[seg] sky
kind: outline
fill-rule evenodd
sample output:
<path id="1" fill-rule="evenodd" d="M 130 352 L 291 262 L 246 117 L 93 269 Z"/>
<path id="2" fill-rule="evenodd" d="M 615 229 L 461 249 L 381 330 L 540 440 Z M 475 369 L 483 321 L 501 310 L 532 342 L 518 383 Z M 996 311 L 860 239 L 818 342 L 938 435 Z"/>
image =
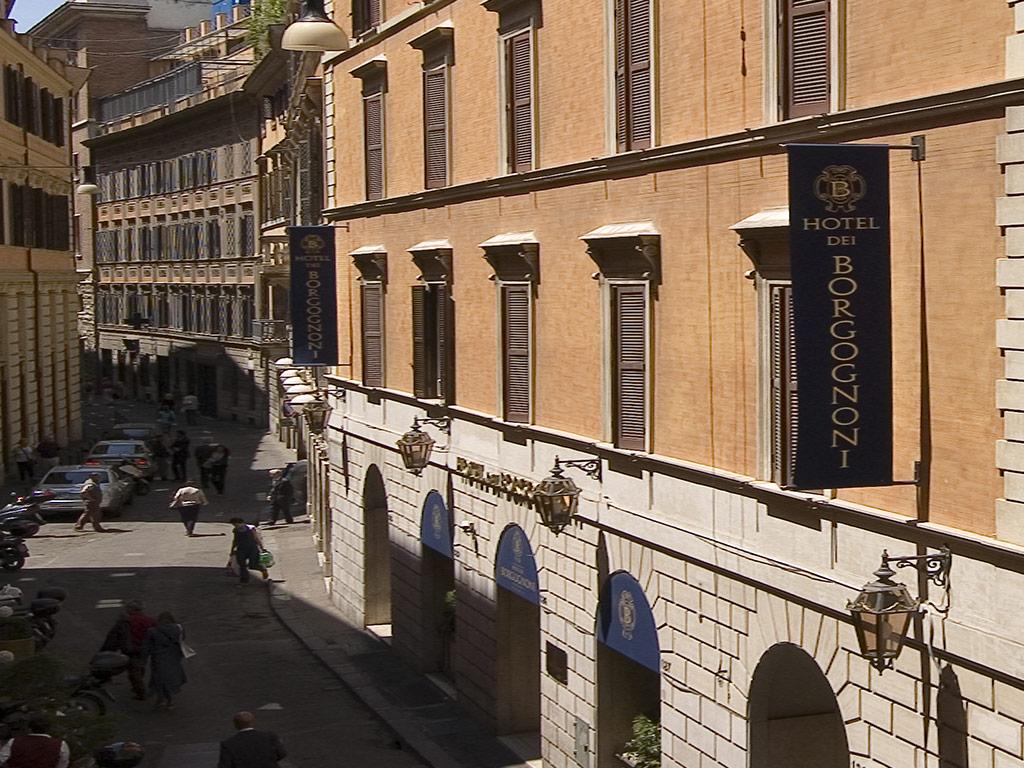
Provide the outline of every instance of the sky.
<path id="1" fill-rule="evenodd" d="M 18 22 L 16 28 L 20 32 L 25 33 L 36 23 L 47 15 L 54 9 L 62 4 L 63 0 L 16 0 L 12 16 Z"/>

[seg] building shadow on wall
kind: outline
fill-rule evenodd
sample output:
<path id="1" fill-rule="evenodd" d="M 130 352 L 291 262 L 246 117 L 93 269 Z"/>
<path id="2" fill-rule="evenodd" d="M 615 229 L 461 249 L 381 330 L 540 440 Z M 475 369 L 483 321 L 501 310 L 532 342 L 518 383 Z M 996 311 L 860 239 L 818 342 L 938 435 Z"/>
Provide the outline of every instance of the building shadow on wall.
<path id="1" fill-rule="evenodd" d="M 940 672 L 938 693 L 936 701 L 937 712 L 939 764 L 940 768 L 969 768 L 967 733 L 967 714 L 958 679 L 956 674 L 951 666 L 947 665 Z"/>

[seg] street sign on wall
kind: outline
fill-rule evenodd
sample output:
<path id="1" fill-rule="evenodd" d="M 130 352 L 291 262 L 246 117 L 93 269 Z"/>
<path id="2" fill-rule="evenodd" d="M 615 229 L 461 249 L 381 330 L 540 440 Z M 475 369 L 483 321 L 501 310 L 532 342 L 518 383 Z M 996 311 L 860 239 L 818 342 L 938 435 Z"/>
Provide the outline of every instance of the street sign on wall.
<path id="1" fill-rule="evenodd" d="M 292 358 L 295 365 L 336 365 L 338 360 L 337 317 L 334 230 L 330 226 L 288 227 L 290 254 L 290 297 L 292 328 Z"/>
<path id="2" fill-rule="evenodd" d="M 887 485 L 892 483 L 892 374 L 889 179 L 889 147 L 874 145 L 818 145 L 789 145 L 789 225 L 796 368 L 797 416 L 795 466 L 791 485 L 797 488 L 812 489 Z"/>

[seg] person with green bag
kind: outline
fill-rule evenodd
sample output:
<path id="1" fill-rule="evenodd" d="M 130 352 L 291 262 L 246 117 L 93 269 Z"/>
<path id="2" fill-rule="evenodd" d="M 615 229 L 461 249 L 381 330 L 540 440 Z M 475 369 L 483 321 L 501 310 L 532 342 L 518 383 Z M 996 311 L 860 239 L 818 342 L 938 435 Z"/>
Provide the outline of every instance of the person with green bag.
<path id="1" fill-rule="evenodd" d="M 238 568 L 240 583 L 249 583 L 249 569 L 259 570 L 265 581 L 269 581 L 269 573 L 262 561 L 262 554 L 271 554 L 266 551 L 261 537 L 258 530 L 255 526 L 247 524 L 244 519 L 236 517 L 229 521 L 233 528 L 233 536 L 231 549 L 229 553 L 229 565 L 233 558 Z M 274 560 L 270 555 L 270 564 Z"/>

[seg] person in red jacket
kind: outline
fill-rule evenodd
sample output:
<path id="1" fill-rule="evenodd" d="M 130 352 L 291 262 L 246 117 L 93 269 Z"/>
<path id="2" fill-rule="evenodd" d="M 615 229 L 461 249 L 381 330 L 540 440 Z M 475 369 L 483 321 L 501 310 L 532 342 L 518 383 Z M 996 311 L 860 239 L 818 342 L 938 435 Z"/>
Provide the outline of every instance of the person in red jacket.
<path id="1" fill-rule="evenodd" d="M 70 751 L 66 741 L 48 735 L 50 724 L 45 715 L 33 714 L 28 721 L 29 733 L 18 735 L 8 741 L 0 750 L 0 766 L 7 768 L 67 768 L 69 764 Z"/>
<path id="2" fill-rule="evenodd" d="M 126 655 L 129 660 L 128 675 L 135 699 L 146 700 L 145 674 L 146 662 L 142 655 L 143 643 L 147 630 L 156 625 L 156 620 L 143 612 L 143 604 L 137 600 L 131 600 L 126 603 L 124 612 L 109 632 L 101 650 L 108 651 L 117 651 Z"/>

